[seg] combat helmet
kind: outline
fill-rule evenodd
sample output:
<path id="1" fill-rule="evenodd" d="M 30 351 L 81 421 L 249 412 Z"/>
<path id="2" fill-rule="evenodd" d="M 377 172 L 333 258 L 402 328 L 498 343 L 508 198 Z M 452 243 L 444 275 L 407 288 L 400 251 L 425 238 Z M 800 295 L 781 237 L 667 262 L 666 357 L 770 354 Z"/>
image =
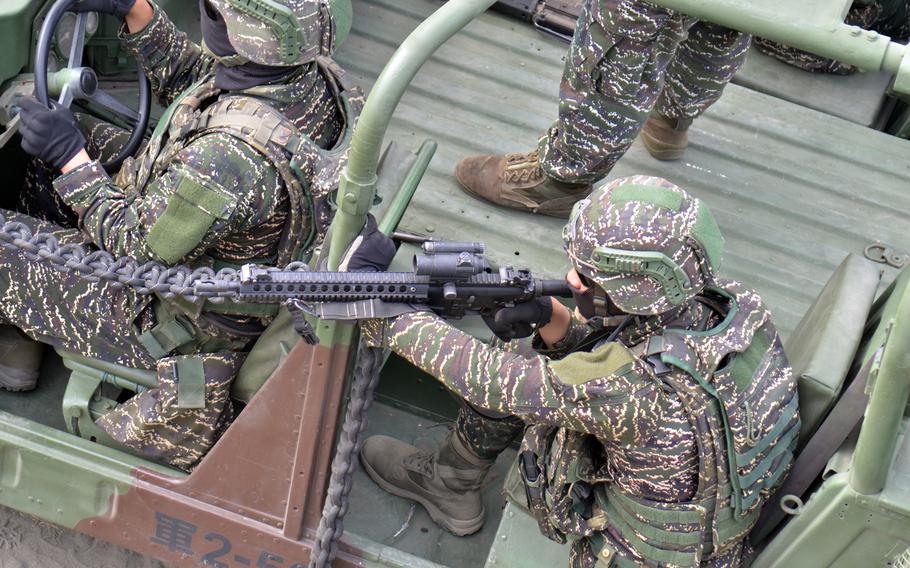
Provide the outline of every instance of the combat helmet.
<path id="1" fill-rule="evenodd" d="M 299 66 L 314 61 L 317 57 L 330 55 L 349 32 L 352 18 L 350 0 L 208 0 L 209 4 L 225 19 L 229 41 L 238 54 L 222 64 L 238 65 L 248 62 L 281 67 Z"/>
<path id="2" fill-rule="evenodd" d="M 714 217 L 704 203 L 665 179 L 647 176 L 633 176 L 615 180 L 597 189 L 587 198 L 577 203 L 563 232 L 564 246 L 574 268 L 581 274 L 601 287 L 613 303 L 625 313 L 647 315 L 664 313 L 687 302 L 713 281 L 721 260 L 724 241 Z"/>

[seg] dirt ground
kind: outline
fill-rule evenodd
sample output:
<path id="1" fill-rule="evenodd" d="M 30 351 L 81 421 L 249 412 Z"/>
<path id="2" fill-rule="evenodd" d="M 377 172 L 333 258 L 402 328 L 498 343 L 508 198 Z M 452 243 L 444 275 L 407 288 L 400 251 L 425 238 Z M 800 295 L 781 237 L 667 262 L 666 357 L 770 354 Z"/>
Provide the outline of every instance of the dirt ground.
<path id="1" fill-rule="evenodd" d="M 7 508 L 0 507 L 0 568 L 172 568 L 156 560 L 143 557 L 127 550 L 54 525 Z"/>

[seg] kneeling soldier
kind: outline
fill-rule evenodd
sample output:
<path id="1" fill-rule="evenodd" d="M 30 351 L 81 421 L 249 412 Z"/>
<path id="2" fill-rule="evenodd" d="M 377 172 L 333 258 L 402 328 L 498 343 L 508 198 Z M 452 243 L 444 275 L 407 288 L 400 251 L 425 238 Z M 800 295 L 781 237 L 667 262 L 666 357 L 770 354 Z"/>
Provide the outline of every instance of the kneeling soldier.
<path id="1" fill-rule="evenodd" d="M 790 467 L 799 429 L 796 384 L 769 313 L 756 293 L 739 283 L 715 278 L 724 242 L 713 216 L 703 202 L 663 179 L 640 176 L 615 180 L 576 205 L 564 232 L 565 249 L 573 266 L 566 277 L 576 293 L 576 313 L 552 299 L 500 311 L 496 322 L 521 321 L 538 326 L 532 342 L 538 354 L 522 354 L 486 345 L 428 313 L 406 314 L 393 319 L 367 321 L 362 328 L 369 343 L 389 347 L 467 400 L 454 432 L 437 451 L 423 451 L 383 435 L 368 439 L 360 456 L 369 475 L 386 490 L 421 503 L 438 524 L 460 536 L 478 530 L 484 521 L 479 486 L 497 455 L 524 429 L 518 464 L 526 485 L 528 505 L 546 536 L 561 542 L 573 539 L 570 565 L 736 566 L 741 562 L 745 539 L 770 493 L 782 482 Z"/>

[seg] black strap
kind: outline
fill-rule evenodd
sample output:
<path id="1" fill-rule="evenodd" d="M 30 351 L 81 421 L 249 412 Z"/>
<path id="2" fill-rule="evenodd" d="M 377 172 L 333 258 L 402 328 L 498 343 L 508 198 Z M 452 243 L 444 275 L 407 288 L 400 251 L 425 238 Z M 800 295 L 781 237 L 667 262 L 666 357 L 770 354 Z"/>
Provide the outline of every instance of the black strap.
<path id="1" fill-rule="evenodd" d="M 818 429 L 799 454 L 786 481 L 764 506 L 761 514 L 750 536 L 750 542 L 754 546 L 762 542 L 780 523 L 787 514 L 781 507 L 781 500 L 788 495 L 802 497 L 822 472 L 831 458 L 862 419 L 869 399 L 865 389 L 873 363 L 878 357 L 877 351 L 864 365 Z"/>

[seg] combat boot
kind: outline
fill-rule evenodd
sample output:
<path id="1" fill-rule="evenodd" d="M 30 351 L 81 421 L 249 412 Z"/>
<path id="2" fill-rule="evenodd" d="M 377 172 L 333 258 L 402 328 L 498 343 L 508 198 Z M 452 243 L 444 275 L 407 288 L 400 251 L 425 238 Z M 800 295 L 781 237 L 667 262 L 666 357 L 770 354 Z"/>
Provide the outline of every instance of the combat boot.
<path id="1" fill-rule="evenodd" d="M 568 218 L 574 203 L 588 195 L 592 189 L 591 184 L 575 184 L 560 182 L 547 176 L 540 165 L 538 151 L 519 154 L 473 156 L 462 159 L 456 166 L 455 175 L 460 184 L 468 193 L 495 204 L 540 214 L 563 218 Z"/>
<path id="2" fill-rule="evenodd" d="M 651 156 L 659 160 L 676 160 L 682 157 L 688 145 L 688 129 L 693 119 L 670 119 L 657 114 L 652 114 L 645 123 L 641 131 L 641 139 Z"/>
<path id="3" fill-rule="evenodd" d="M 485 513 L 480 490 L 483 479 L 495 460 L 480 459 L 464 445 L 453 432 L 437 450 L 422 450 L 388 436 L 372 436 L 365 442 L 360 455 L 362 464 L 370 477 L 384 490 L 394 495 L 415 501 L 422 505 L 439 526 L 458 536 L 473 534 L 482 528 Z"/>
<path id="4" fill-rule="evenodd" d="M 39 375 L 44 345 L 28 337 L 15 327 L 8 325 L 0 325 L 0 389 L 11 391 L 30 391 L 36 387 Z"/>

